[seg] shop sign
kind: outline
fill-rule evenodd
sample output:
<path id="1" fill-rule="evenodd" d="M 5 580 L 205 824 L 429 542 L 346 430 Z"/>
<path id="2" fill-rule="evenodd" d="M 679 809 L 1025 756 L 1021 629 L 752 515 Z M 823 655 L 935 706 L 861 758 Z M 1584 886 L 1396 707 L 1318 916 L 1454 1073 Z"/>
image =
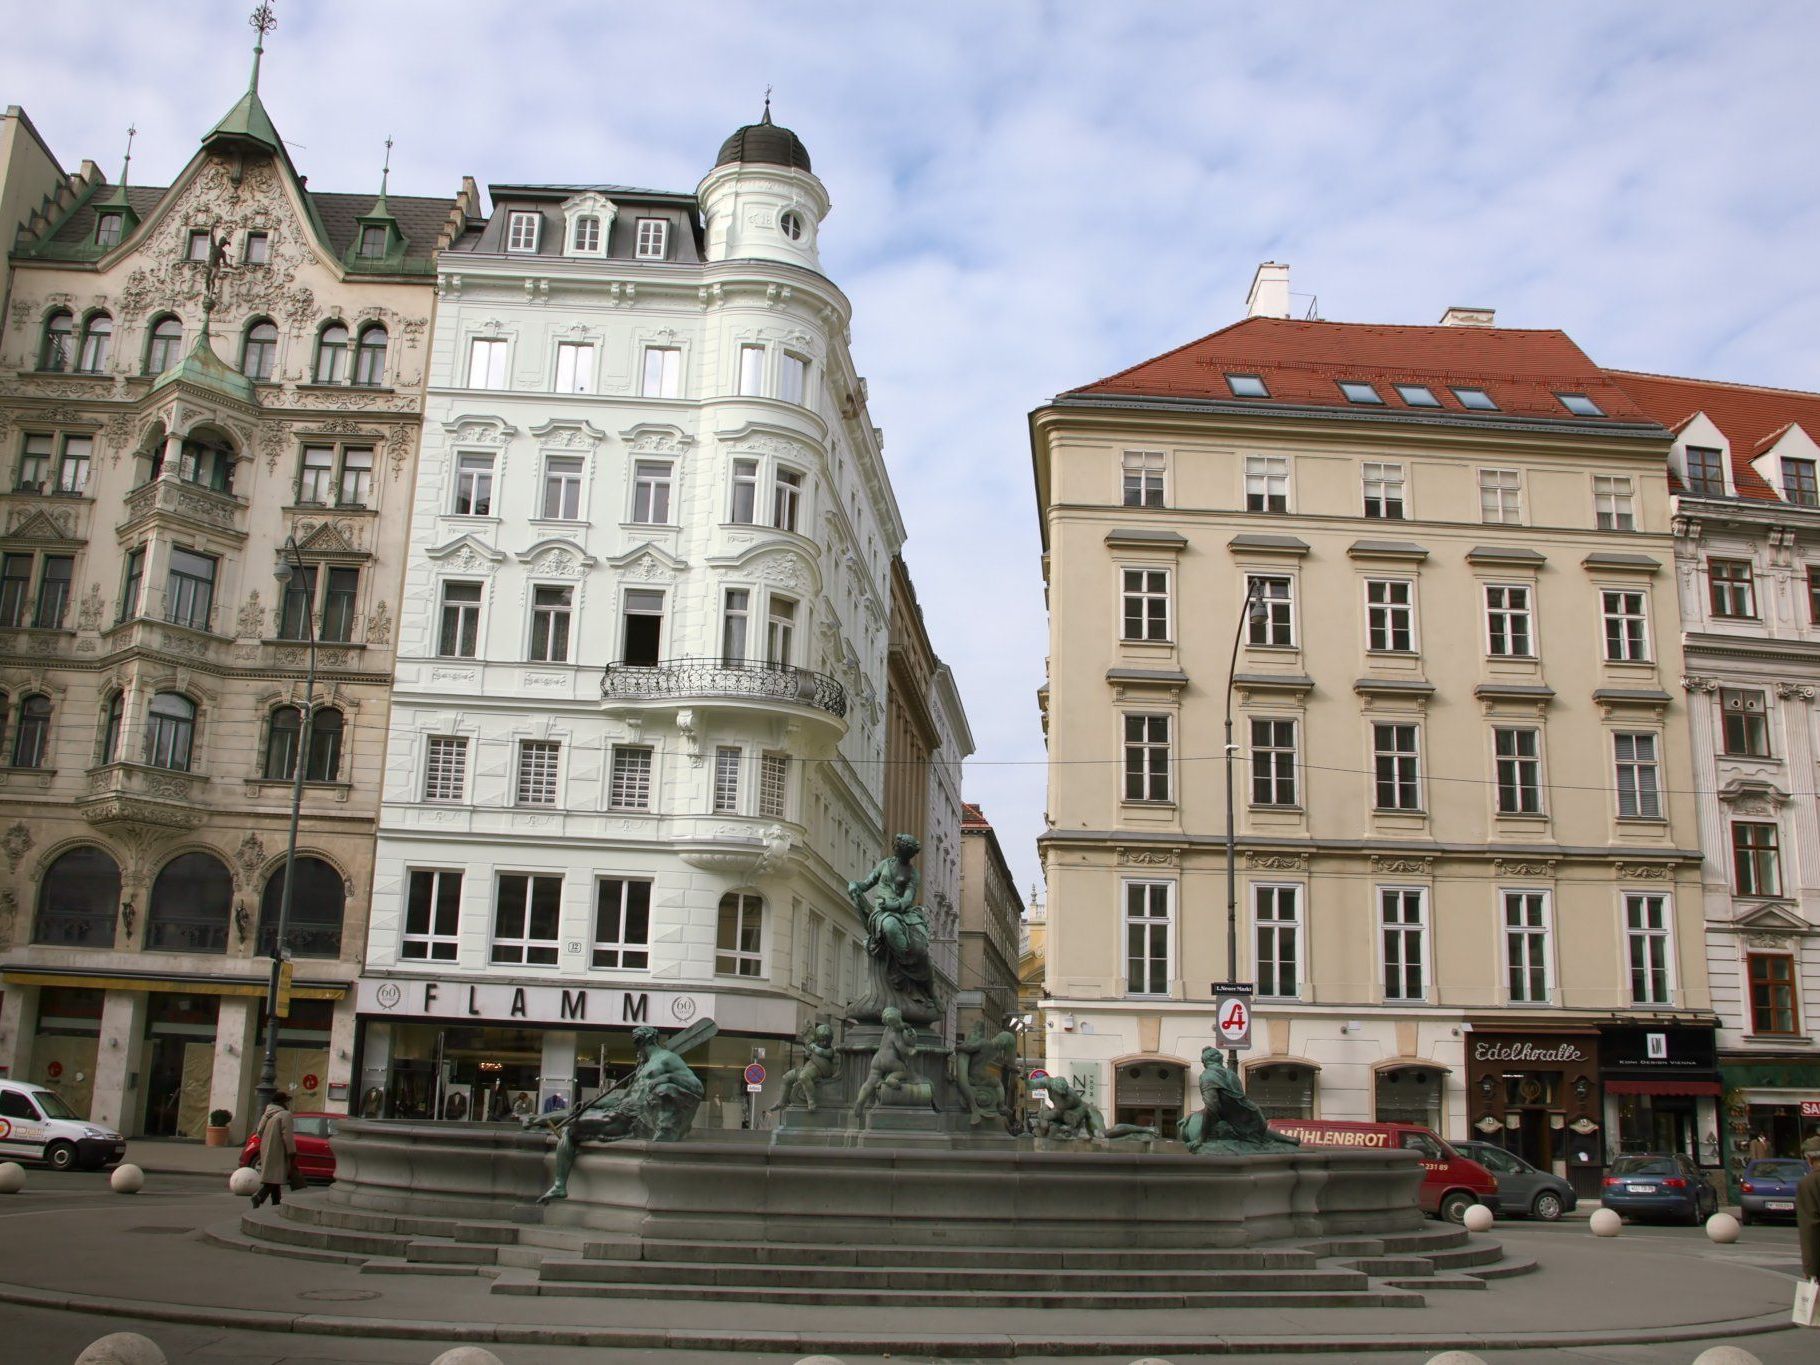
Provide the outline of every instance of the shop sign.
<path id="1" fill-rule="evenodd" d="M 474 981 L 381 979 L 362 978 L 357 985 L 358 1012 L 382 1017 L 449 1019 L 467 1022 L 522 1022 L 542 1024 L 629 1027 L 647 1023 L 662 1030 L 681 1028 L 699 1017 L 713 1017 L 726 1028 L 729 1022 L 718 1017 L 713 996 L 583 986 L 531 985 Z"/>
<path id="2" fill-rule="evenodd" d="M 1474 1041 L 1472 1057 L 1477 1062 L 1536 1064 L 1545 1063 L 1584 1063 L 1588 1058 L 1586 1052 L 1576 1044 L 1564 1041 L 1541 1045 L 1523 1040 L 1497 1040 L 1481 1038 Z"/>
<path id="3" fill-rule="evenodd" d="M 1710 1028 L 1623 1026 L 1604 1029 L 1601 1035 L 1601 1069 L 1607 1073 L 1658 1078 L 1711 1074 L 1716 1070 L 1715 1031 Z"/>
<path id="4" fill-rule="evenodd" d="M 1800 1104 L 1800 1113 L 1802 1118 L 1820 1118 L 1820 1100 L 1802 1100 Z"/>

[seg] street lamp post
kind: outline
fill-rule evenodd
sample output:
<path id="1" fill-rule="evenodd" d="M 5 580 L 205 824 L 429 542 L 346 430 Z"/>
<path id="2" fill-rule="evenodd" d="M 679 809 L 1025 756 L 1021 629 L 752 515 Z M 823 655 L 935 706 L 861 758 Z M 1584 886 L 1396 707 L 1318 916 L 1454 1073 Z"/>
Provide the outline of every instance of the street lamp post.
<path id="1" fill-rule="evenodd" d="M 293 900 L 295 866 L 304 778 L 312 732 L 316 644 L 308 577 L 293 535 L 280 550 L 274 573 L 279 583 L 289 585 L 294 575 L 304 594 L 302 616 L 307 653 L 305 689 L 297 748 L 294 757 L 288 843 L 266 1000 L 263 1056 L 254 1099 L 255 1115 L 262 1115 L 276 1091 L 278 1012 L 282 967 Z M 284 592 L 280 591 L 280 615 L 282 624 Z"/>
<path id="2" fill-rule="evenodd" d="M 1267 608 L 1258 595 L 1261 580 L 1250 577 L 1233 639 L 1225 693 L 1224 746 L 1226 827 L 1225 838 L 1228 979 L 1236 982 L 1238 971 L 1238 929 L 1235 856 L 1234 759 L 1236 748 L 1233 736 L 1232 703 L 1237 654 L 1247 626 L 1267 618 Z M 1238 1066 L 1237 1047 L 1228 1048 L 1228 1066 L 1236 1074 Z"/>

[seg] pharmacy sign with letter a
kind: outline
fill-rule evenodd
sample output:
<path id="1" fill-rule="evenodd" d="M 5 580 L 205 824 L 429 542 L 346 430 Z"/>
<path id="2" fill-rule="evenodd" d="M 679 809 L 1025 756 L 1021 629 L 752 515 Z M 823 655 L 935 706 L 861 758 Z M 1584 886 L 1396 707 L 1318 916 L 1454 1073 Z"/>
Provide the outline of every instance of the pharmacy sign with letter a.
<path id="1" fill-rule="evenodd" d="M 1216 1034 L 1220 1045 L 1229 1049 L 1242 1050 L 1250 1049 L 1251 1041 L 1253 986 L 1249 983 L 1219 983 L 1214 988 Z"/>

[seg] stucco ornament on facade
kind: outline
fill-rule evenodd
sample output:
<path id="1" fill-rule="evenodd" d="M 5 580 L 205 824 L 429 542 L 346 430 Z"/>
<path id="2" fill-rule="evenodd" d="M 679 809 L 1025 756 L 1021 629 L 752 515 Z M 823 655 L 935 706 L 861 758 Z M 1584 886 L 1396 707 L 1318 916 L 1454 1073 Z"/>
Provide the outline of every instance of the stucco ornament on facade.
<path id="1" fill-rule="evenodd" d="M 34 845 L 34 841 L 28 827 L 21 821 L 8 828 L 5 834 L 0 837 L 0 852 L 4 853 L 8 861 L 9 871 L 16 871 L 20 862 Z"/>

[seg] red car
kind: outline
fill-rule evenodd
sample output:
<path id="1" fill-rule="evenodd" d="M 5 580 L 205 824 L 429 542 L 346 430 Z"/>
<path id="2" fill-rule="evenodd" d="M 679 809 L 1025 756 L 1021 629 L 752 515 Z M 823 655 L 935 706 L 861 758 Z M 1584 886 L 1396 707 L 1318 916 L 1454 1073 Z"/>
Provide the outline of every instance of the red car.
<path id="1" fill-rule="evenodd" d="M 294 1114 L 298 1164 L 304 1176 L 311 1181 L 332 1182 L 335 1176 L 335 1159 L 329 1140 L 335 1133 L 337 1120 L 345 1115 L 322 1112 L 299 1112 Z M 256 1131 L 245 1141 L 239 1163 L 244 1166 L 257 1164 L 260 1148 L 259 1136 Z"/>

